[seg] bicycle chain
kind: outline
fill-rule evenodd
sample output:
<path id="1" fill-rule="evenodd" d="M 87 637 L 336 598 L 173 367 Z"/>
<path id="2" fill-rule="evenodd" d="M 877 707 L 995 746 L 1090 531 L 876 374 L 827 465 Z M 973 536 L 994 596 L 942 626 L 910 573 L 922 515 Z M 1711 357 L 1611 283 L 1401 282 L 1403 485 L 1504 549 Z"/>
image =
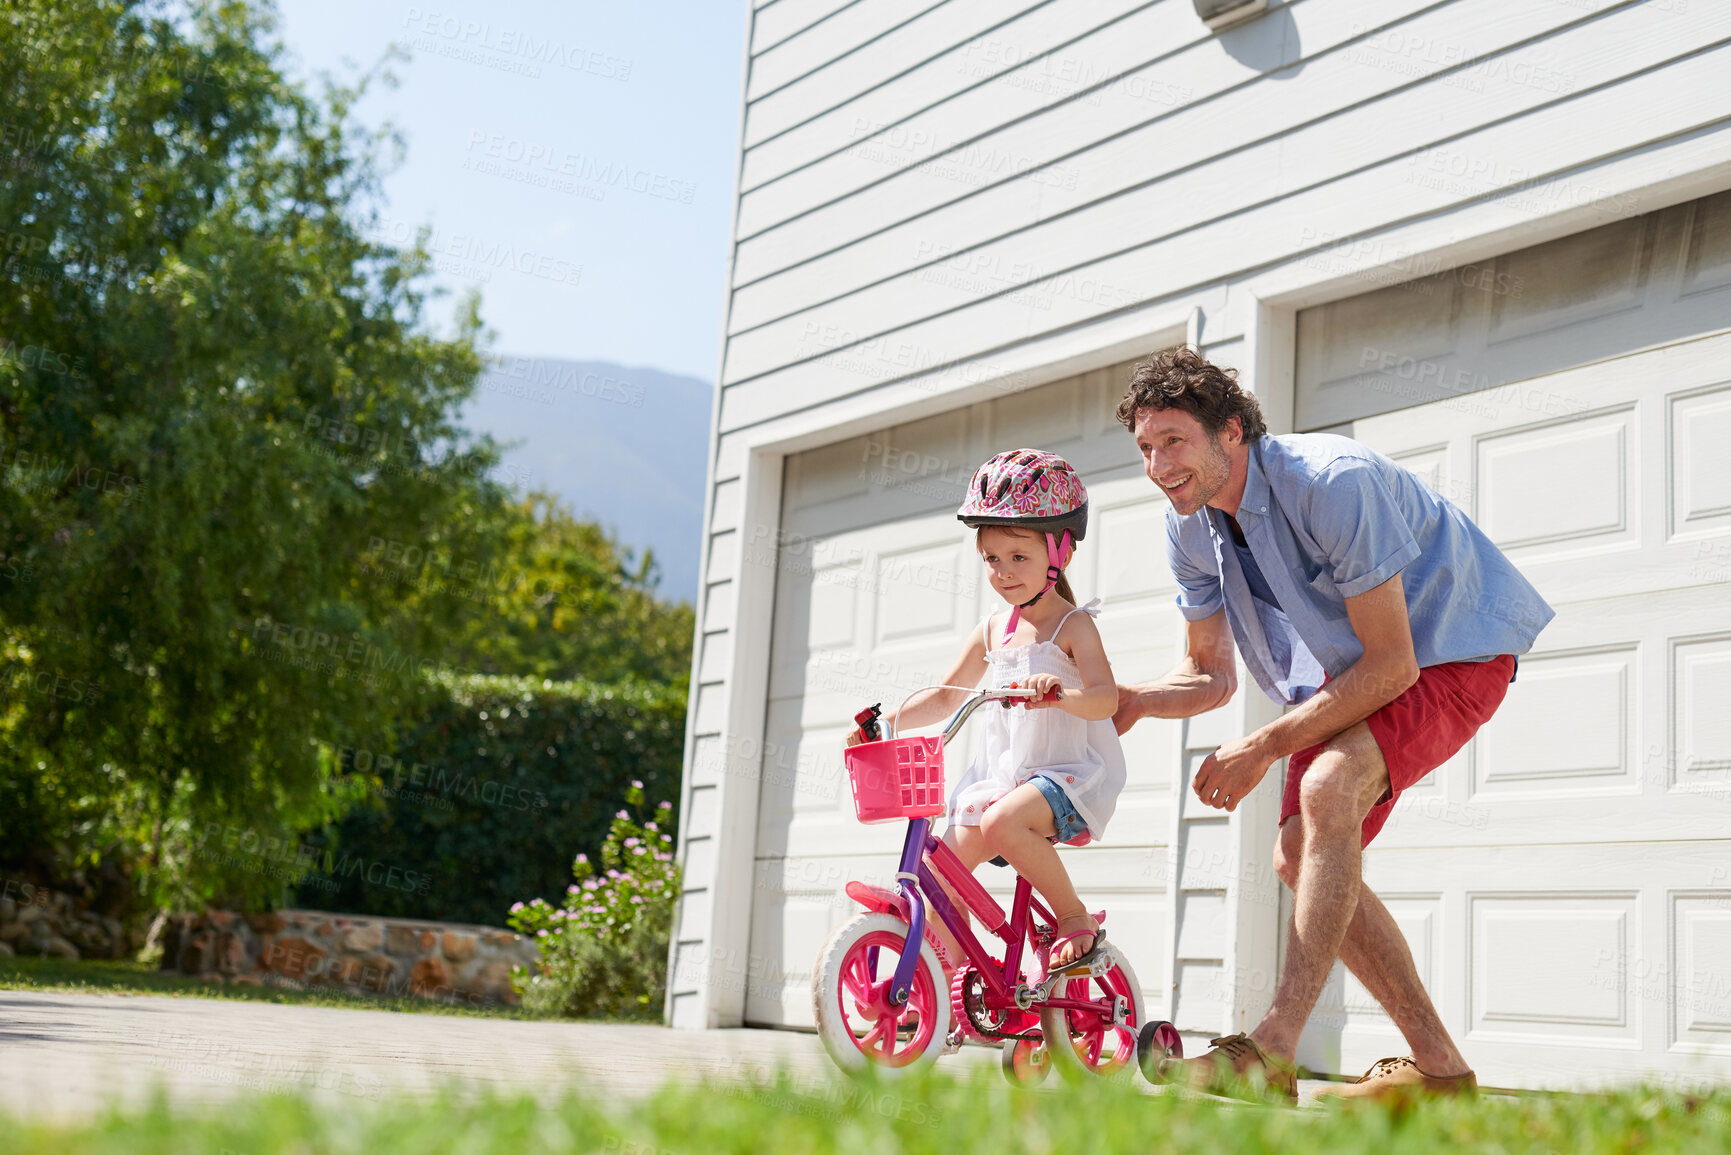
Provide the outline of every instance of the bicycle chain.
<path id="1" fill-rule="evenodd" d="M 997 1030 L 982 1024 L 979 1018 L 989 1012 L 979 1002 L 979 985 L 982 981 L 977 971 L 969 968 L 959 977 L 960 995 L 963 1009 L 967 1015 L 970 1028 L 983 1037 L 1002 1040 L 1006 1039 L 1039 1041 L 1044 1037 L 1038 1029 L 1021 1032 L 1007 1032 Z"/>

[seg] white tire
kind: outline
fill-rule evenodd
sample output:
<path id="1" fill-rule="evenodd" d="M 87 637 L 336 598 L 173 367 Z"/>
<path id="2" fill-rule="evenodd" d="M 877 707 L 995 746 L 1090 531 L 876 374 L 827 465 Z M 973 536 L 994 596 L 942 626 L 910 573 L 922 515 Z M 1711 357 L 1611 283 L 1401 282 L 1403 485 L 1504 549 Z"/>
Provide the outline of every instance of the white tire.
<path id="1" fill-rule="evenodd" d="M 908 924 L 889 914 L 863 913 L 838 928 L 820 950 L 813 973 L 813 1010 L 820 1038 L 836 1065 L 852 1075 L 873 1067 L 880 1077 L 895 1077 L 930 1065 L 942 1051 L 950 1022 L 950 992 L 930 943 L 922 942 L 908 1003 L 888 1034 L 878 1027 L 882 1019 L 873 1017 L 871 1006 L 862 1008 L 857 994 L 863 989 L 890 980 L 909 929 Z M 875 972 L 867 976 L 867 951 L 872 945 L 879 947 Z"/>

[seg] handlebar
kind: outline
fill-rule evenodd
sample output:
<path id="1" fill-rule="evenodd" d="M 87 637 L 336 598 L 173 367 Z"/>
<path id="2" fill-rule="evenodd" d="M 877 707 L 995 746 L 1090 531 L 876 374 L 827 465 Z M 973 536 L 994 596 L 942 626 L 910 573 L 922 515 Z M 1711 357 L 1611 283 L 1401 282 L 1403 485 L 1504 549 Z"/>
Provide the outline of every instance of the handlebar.
<path id="1" fill-rule="evenodd" d="M 971 695 L 941 734 L 945 745 L 979 706 L 991 701 L 1028 700 L 1038 696 L 1031 687 L 993 688 L 964 687 L 939 684 L 919 688 L 909 693 L 891 715 L 884 738 L 891 738 L 896 736 L 901 711 L 914 696 L 926 690 L 939 689 L 959 690 Z"/>
<path id="2" fill-rule="evenodd" d="M 966 702 L 942 733 L 943 742 L 947 745 L 952 736 L 962 727 L 974 711 L 989 701 L 999 700 L 1030 699 L 1036 697 L 1035 691 L 1030 688 L 982 689 Z"/>

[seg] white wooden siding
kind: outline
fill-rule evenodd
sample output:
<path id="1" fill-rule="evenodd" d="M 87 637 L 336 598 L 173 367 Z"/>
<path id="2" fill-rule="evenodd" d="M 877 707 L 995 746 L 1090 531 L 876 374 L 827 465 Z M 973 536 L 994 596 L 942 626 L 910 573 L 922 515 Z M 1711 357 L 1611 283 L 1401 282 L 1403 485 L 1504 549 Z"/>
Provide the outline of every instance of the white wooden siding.
<path id="1" fill-rule="evenodd" d="M 998 269 L 1020 262 L 1052 272 L 1052 292 L 1040 299 L 1007 282 L 984 296 L 967 283 L 935 283 L 913 274 L 728 339 L 723 424 L 759 419 L 790 391 L 808 401 L 866 387 L 846 357 L 881 358 L 884 347 L 948 361 L 985 352 L 1006 342 L 1205 283 L 1222 261 L 1247 269 L 1313 248 L 1315 236 L 1343 237 L 1446 208 L 1464 197 L 1453 181 L 1425 181 L 1427 160 L 1403 156 L 1180 231 L 1100 254 L 1159 228 L 1164 212 L 1185 213 L 1180 199 L 1160 200 L 1150 192 L 1142 213 L 1111 213 L 1089 230 L 1074 216 L 1029 230 L 1017 245 L 989 253 Z M 1551 179 L 1586 179 L 1580 167 L 1583 142 L 1573 129 L 1584 121 L 1597 126 L 1591 137 L 1595 161 L 1704 127 L 1717 125 L 1724 144 L 1731 149 L 1731 96 L 1724 91 L 1731 68 L 1731 45 L 1692 54 L 1668 68 L 1653 70 L 1454 138 L 1449 150 L 1475 169 L 1482 165 L 1487 191 Z M 1229 182 L 1191 190 L 1195 197 L 1232 196 Z M 1488 158 L 1520 156 L 1519 166 Z M 1092 262 L 1077 264 L 1075 258 L 1097 253 Z"/>
<path id="2" fill-rule="evenodd" d="M 1577 26 L 1505 57 L 1508 66 L 1469 91 L 1443 77 L 1417 85 L 1402 104 L 1359 103 L 1318 121 L 1304 100 L 1271 111 L 1253 108 L 1266 94 L 1249 87 L 1212 104 L 1198 106 L 1066 158 L 1048 180 L 1025 179 L 1006 182 L 749 284 L 743 259 L 731 326 L 739 334 L 786 315 L 828 320 L 817 307 L 832 302 L 848 316 L 865 316 L 877 292 L 897 296 L 909 317 L 945 308 L 966 296 L 1010 292 L 1020 283 L 1038 295 L 1038 281 L 1065 268 L 1081 266 L 1143 240 L 1176 235 L 1205 222 L 1236 215 L 1252 206 L 1388 159 L 1389 116 L 1424 118 L 1441 140 L 1550 102 L 1547 94 L 1511 79 L 1549 53 L 1569 53 L 1572 80 L 1583 88 L 1688 51 L 1694 31 L 1639 7 L 1605 18 L 1605 28 Z M 1307 95 L 1332 94 L 1331 107 L 1363 99 L 1365 63 L 1350 53 L 1334 53 L 1306 67 Z M 1517 39 L 1556 24 L 1558 8 L 1506 6 L 1473 28 L 1484 39 Z M 1439 154 L 1410 161 L 1405 176 L 1451 178 L 1449 158 Z M 908 283 L 954 287 L 947 301 L 925 301 L 905 295 Z M 1388 89 L 1411 81 L 1399 72 L 1378 72 L 1373 78 Z M 1721 9 L 1714 21 L 1716 33 L 1731 36 L 1731 9 Z M 1173 138 L 1194 145 L 1197 155 L 1169 151 Z M 1007 156 L 1034 142 L 993 144 Z M 1413 24 L 1440 23 L 1446 11 L 1427 14 Z M 1022 231 L 1004 234 L 1006 220 L 1028 222 Z M 1161 148 L 1161 172 L 1150 174 L 1150 157 Z M 1286 124 L 1301 125 L 1282 135 L 1267 132 Z M 1601 39 L 1608 30 L 1620 38 L 1615 45 Z"/>

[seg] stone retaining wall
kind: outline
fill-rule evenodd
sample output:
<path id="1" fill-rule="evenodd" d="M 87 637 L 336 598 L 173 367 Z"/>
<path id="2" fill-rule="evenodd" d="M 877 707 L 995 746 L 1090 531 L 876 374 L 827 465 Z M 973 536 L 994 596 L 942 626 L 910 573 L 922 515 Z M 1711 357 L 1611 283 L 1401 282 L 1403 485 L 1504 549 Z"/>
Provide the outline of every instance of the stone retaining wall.
<path id="1" fill-rule="evenodd" d="M 262 915 L 241 915 L 220 910 L 171 918 L 164 931 L 163 969 L 254 985 L 323 986 L 382 997 L 410 996 L 479 1005 L 517 1002 L 510 981 L 513 966 L 534 967 L 539 955 L 532 940 L 511 931 L 492 927 L 348 915 L 306 910 L 285 910 Z"/>
<path id="2" fill-rule="evenodd" d="M 137 946 L 120 920 L 81 908 L 70 895 L 17 880 L 0 880 L 0 956 L 23 955 L 74 960 L 82 958 L 112 959 L 121 957 Z"/>

